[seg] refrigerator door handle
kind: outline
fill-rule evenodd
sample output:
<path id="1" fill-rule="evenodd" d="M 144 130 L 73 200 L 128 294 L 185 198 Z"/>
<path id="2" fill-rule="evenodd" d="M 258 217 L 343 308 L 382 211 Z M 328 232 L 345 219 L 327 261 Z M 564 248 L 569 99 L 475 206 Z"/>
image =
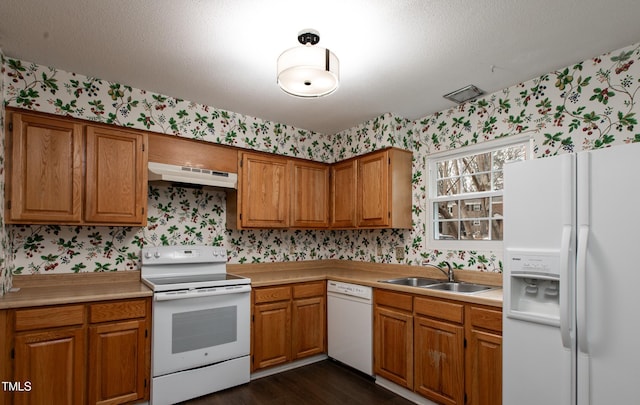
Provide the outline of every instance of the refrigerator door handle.
<path id="1" fill-rule="evenodd" d="M 571 286 L 569 280 L 569 276 L 571 263 L 570 256 L 570 249 L 572 225 L 564 225 L 562 230 L 560 256 L 560 286 L 561 290 L 560 297 L 560 330 L 563 346 L 570 349 L 572 347 L 571 334 L 572 315 L 571 312 L 572 308 L 570 300 L 571 290 Z"/>
<path id="2" fill-rule="evenodd" d="M 578 337 L 577 338 L 579 351 L 588 355 L 587 326 L 587 319 L 586 308 L 587 304 L 586 289 L 586 272 L 587 252 L 589 232 L 589 225 L 580 225 L 578 231 L 578 238 L 576 264 L 576 308 Z"/>

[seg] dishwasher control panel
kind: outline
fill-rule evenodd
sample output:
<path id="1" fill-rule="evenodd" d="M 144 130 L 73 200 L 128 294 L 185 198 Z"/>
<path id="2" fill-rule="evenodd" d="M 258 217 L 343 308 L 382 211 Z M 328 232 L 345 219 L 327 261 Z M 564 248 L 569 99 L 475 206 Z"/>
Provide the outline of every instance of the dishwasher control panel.
<path id="1" fill-rule="evenodd" d="M 328 280 L 327 287 L 327 292 L 332 292 L 351 296 L 372 300 L 372 289 L 371 287 L 342 282 L 330 280 Z"/>

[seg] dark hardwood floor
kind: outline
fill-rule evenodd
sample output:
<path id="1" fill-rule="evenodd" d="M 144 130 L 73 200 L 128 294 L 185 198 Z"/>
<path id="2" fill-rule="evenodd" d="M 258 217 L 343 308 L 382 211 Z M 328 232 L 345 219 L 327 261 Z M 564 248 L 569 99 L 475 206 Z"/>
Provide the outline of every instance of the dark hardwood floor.
<path id="1" fill-rule="evenodd" d="M 281 405 L 336 405 L 340 404 L 357 405 L 409 405 L 413 403 L 375 384 L 373 380 L 331 360 L 326 360 L 309 365 L 252 381 L 246 384 L 184 402 L 182 405 Z"/>

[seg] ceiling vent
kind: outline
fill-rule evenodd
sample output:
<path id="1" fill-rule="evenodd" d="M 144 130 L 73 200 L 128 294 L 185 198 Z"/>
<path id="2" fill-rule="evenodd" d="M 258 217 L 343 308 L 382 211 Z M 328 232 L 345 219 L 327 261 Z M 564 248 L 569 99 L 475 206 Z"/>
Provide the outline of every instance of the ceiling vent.
<path id="1" fill-rule="evenodd" d="M 470 85 L 454 91 L 443 96 L 445 98 L 459 104 L 472 100 L 484 94 L 484 91 L 473 85 Z"/>

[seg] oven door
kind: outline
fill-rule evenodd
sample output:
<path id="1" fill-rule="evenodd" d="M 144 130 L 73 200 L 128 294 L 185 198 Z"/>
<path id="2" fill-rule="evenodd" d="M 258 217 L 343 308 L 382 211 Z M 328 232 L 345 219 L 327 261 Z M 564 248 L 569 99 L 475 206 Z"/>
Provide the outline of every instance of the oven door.
<path id="1" fill-rule="evenodd" d="M 250 284 L 241 286 L 208 288 L 198 290 L 159 292 L 154 295 L 153 312 L 153 331 L 152 342 L 153 376 L 156 377 L 174 372 L 212 364 L 250 354 Z"/>

